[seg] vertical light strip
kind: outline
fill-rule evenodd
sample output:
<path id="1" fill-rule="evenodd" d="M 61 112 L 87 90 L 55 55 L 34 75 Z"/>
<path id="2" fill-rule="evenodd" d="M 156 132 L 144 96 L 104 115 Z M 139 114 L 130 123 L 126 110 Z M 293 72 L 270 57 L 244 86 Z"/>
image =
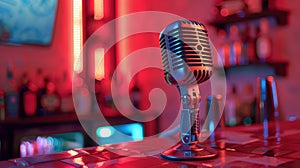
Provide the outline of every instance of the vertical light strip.
<path id="1" fill-rule="evenodd" d="M 104 12 L 103 8 L 104 8 L 103 0 L 94 0 L 94 20 L 101 20 L 104 16 Z"/>
<path id="2" fill-rule="evenodd" d="M 82 72 L 83 66 L 83 60 L 81 52 L 82 48 L 82 0 L 74 0 L 73 3 L 73 45 L 74 63 L 74 71 L 78 73 Z"/>
<path id="3" fill-rule="evenodd" d="M 104 78 L 104 72 L 105 74 L 104 65 L 104 48 L 99 48 L 95 49 L 95 54 L 94 52 L 95 56 L 94 54 L 95 58 L 95 79 L 100 80 Z"/>

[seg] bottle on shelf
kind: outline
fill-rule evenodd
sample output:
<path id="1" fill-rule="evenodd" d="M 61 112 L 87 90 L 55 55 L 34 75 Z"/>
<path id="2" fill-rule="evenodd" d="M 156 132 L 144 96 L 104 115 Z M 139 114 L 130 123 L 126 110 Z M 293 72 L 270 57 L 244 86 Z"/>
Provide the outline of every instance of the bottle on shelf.
<path id="1" fill-rule="evenodd" d="M 37 86 L 29 79 L 27 74 L 25 72 L 22 76 L 22 80 L 21 78 L 22 84 L 20 90 L 20 111 L 21 117 L 31 117 L 36 115 L 37 109 Z"/>
<path id="2" fill-rule="evenodd" d="M 227 95 L 226 101 L 224 109 L 225 119 L 226 126 L 234 126 L 238 124 L 239 124 L 240 120 L 238 117 L 240 103 L 238 94 L 237 93 L 237 89 L 235 85 L 232 85 L 228 94 Z"/>
<path id="3" fill-rule="evenodd" d="M 261 0 L 261 6 L 262 10 L 271 10 L 276 8 L 276 0 Z"/>
<path id="4" fill-rule="evenodd" d="M 250 24 L 246 24 L 245 29 L 245 40 L 243 44 L 245 46 L 243 46 L 245 54 L 246 58 L 247 56 L 247 61 L 249 64 L 258 62 L 257 61 L 256 51 L 255 42 L 255 31 L 254 27 Z"/>
<path id="5" fill-rule="evenodd" d="M 6 116 L 5 103 L 5 94 L 4 90 L 0 88 L 0 119 L 1 121 L 5 120 Z"/>
<path id="6" fill-rule="evenodd" d="M 244 16 L 245 14 L 248 10 L 248 4 L 244 1 L 246 0 L 215 0 L 215 4 L 214 13 L 217 17 L 225 17 L 227 16 L 236 14 L 240 16 Z"/>
<path id="7" fill-rule="evenodd" d="M 240 112 L 239 114 L 243 125 L 249 125 L 255 122 L 255 120 L 252 120 L 255 118 L 256 108 L 256 103 L 254 91 L 252 84 L 248 83 L 249 84 L 244 85 L 242 92 L 242 96 L 240 96 L 241 103 L 240 106 Z"/>
<path id="8" fill-rule="evenodd" d="M 60 111 L 64 113 L 70 112 L 74 112 L 75 111 L 74 106 L 72 94 L 72 90 L 71 81 L 67 72 L 68 71 L 64 71 L 62 75 L 62 78 L 60 82 L 59 83 L 58 91 L 61 98 L 61 104 Z"/>
<path id="9" fill-rule="evenodd" d="M 41 68 L 38 68 L 36 71 L 36 76 L 35 81 L 37 85 L 37 114 L 38 116 L 42 116 L 46 114 L 46 110 L 42 107 L 41 103 L 40 99 L 41 101 L 42 94 L 43 96 L 46 92 L 45 79 L 43 71 Z"/>
<path id="10" fill-rule="evenodd" d="M 49 114 L 53 114 L 59 112 L 61 104 L 61 100 L 59 95 L 57 91 L 55 83 L 52 81 L 51 81 L 49 77 L 45 77 L 45 87 L 43 90 L 40 101 L 41 105 L 41 108 L 45 113 L 41 115 Z"/>
<path id="11" fill-rule="evenodd" d="M 35 82 L 38 89 L 39 90 L 45 87 L 44 74 L 42 69 L 40 68 L 39 67 L 36 71 L 35 78 Z"/>
<path id="12" fill-rule="evenodd" d="M 141 98 L 141 90 L 138 85 L 138 84 L 135 83 L 133 87 L 131 89 L 132 101 L 135 108 L 140 108 Z"/>
<path id="13" fill-rule="evenodd" d="M 16 81 L 14 77 L 13 69 L 11 65 L 9 64 L 8 63 L 6 75 L 8 83 L 6 90 L 5 99 L 6 113 L 7 118 L 18 118 L 19 116 L 19 95 L 17 86 Z"/>
<path id="14" fill-rule="evenodd" d="M 236 25 L 232 25 L 229 30 L 230 32 L 230 64 L 233 65 L 239 65 L 241 64 L 242 48 L 242 41 L 240 37 L 239 36 L 239 29 Z"/>
<path id="15" fill-rule="evenodd" d="M 258 13 L 262 11 L 262 9 L 261 0 L 244 0 L 248 7 L 248 12 L 251 13 Z"/>
<path id="16" fill-rule="evenodd" d="M 88 86 L 84 83 L 82 78 L 81 77 L 77 77 L 73 84 L 74 86 L 74 92 L 71 94 L 74 94 L 74 104 L 76 108 L 76 111 L 77 115 L 86 115 L 91 113 L 92 107 L 92 100 L 91 93 Z"/>
<path id="17" fill-rule="evenodd" d="M 269 28 L 269 24 L 267 19 L 261 19 L 260 22 L 260 26 L 257 27 L 257 37 L 255 41 L 256 48 L 256 52 L 257 58 L 259 61 L 259 62 L 264 63 L 269 59 L 270 59 L 272 52 L 272 41 L 269 35 L 268 34 Z"/>
<path id="18" fill-rule="evenodd" d="M 221 16 L 222 2 L 222 0 L 215 0 L 214 5 L 213 12 L 216 17 L 217 17 Z"/>
<path id="19" fill-rule="evenodd" d="M 268 10 L 269 6 L 269 0 L 261 0 L 261 5 L 263 10 Z"/>
<path id="20" fill-rule="evenodd" d="M 218 32 L 218 36 L 221 41 L 220 44 L 219 50 L 219 54 L 223 62 L 223 65 L 226 67 L 230 66 L 230 46 L 228 42 L 228 38 L 227 33 L 225 30 L 221 30 Z"/>
<path id="21" fill-rule="evenodd" d="M 140 87 L 139 81 L 138 79 L 140 78 L 135 78 L 130 87 L 130 98 L 133 105 L 136 109 L 133 108 L 129 113 L 126 114 L 131 114 L 139 118 L 142 118 L 143 117 L 143 113 L 142 115 L 139 110 L 135 110 L 138 109 L 144 108 L 142 106 L 142 91 Z M 156 111 L 155 108 L 154 111 Z"/>
<path id="22" fill-rule="evenodd" d="M 249 41 L 249 27 L 250 26 L 246 25 L 243 31 L 244 32 L 241 32 L 242 47 L 241 50 L 241 59 L 240 63 L 243 65 L 249 64 L 249 58 L 247 50 L 248 49 Z"/>

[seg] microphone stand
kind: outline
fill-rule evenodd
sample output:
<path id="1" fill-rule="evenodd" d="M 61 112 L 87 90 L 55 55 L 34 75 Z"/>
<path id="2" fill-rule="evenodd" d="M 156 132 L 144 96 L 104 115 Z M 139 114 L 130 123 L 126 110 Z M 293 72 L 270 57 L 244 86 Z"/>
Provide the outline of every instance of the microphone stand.
<path id="1" fill-rule="evenodd" d="M 161 156 L 166 159 L 175 160 L 196 160 L 213 158 L 218 155 L 217 151 L 211 148 L 202 145 L 198 142 L 199 130 L 199 114 L 198 116 L 200 103 L 201 98 L 199 88 L 197 84 L 192 85 L 179 85 L 178 87 L 181 97 L 181 103 L 183 108 L 181 112 L 180 129 L 180 137 L 181 141 L 171 148 L 161 153 Z"/>

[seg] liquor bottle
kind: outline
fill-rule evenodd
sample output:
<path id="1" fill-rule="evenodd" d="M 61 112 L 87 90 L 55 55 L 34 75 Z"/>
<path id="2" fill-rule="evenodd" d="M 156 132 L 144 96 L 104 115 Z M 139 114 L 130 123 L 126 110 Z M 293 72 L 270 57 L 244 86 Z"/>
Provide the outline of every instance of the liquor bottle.
<path id="1" fill-rule="evenodd" d="M 218 35 L 221 41 L 220 45 L 219 54 L 222 60 L 225 67 L 226 67 L 230 66 L 230 46 L 227 40 L 228 38 L 227 39 L 227 34 L 225 30 L 220 30 L 218 33 Z"/>
<path id="2" fill-rule="evenodd" d="M 251 13 L 260 13 L 262 10 L 261 0 L 244 0 L 248 7 L 248 12 Z"/>
<path id="3" fill-rule="evenodd" d="M 230 89 L 230 91 L 227 96 L 225 105 L 224 109 L 225 115 L 225 122 L 227 126 L 234 126 L 238 124 L 239 122 L 239 110 L 238 110 L 240 105 L 239 100 L 237 93 L 237 90 L 235 85 L 233 85 Z"/>
<path id="4" fill-rule="evenodd" d="M 45 85 L 44 77 L 43 70 L 41 68 L 38 68 L 36 71 L 35 78 L 35 82 L 39 90 L 40 89 L 45 87 Z"/>
<path id="5" fill-rule="evenodd" d="M 26 73 L 24 73 L 22 77 L 22 85 L 20 90 L 20 94 L 21 114 L 22 117 L 28 117 L 35 116 L 37 111 L 37 88 L 35 84 L 29 79 Z"/>
<path id="6" fill-rule="evenodd" d="M 6 103 L 5 103 L 7 115 L 7 118 L 18 118 L 19 116 L 19 95 L 16 82 L 14 76 L 13 71 L 11 65 L 8 64 L 7 69 L 6 77 L 7 77 L 8 84 L 6 89 L 5 100 Z"/>
<path id="7" fill-rule="evenodd" d="M 0 119 L 1 121 L 5 120 L 6 116 L 5 103 L 5 94 L 4 90 L 0 88 Z"/>
<path id="8" fill-rule="evenodd" d="M 259 28 L 258 26 L 257 29 L 257 37 L 255 42 L 256 46 L 256 51 L 257 57 L 260 62 L 264 63 L 269 59 L 270 59 L 272 53 L 271 53 L 272 48 L 272 44 L 271 39 L 268 34 L 269 25 L 268 24 L 268 20 L 264 19 L 261 19 Z"/>
<path id="9" fill-rule="evenodd" d="M 216 125 L 216 128 L 221 128 L 225 127 L 226 124 L 224 115 L 221 110 L 220 107 L 220 102 L 221 102 L 223 98 L 222 95 L 218 94 L 212 96 L 212 95 L 207 97 L 207 103 L 206 107 L 207 115 L 207 119 L 208 119 L 210 124 L 208 125 L 212 126 Z M 209 127 L 210 131 L 214 131 L 212 130 L 214 129 L 210 128 Z"/>
<path id="10" fill-rule="evenodd" d="M 246 38 L 244 44 L 245 46 L 243 47 L 247 50 L 245 50 L 246 54 L 245 54 L 247 57 L 248 63 L 256 63 L 257 61 L 256 51 L 255 42 L 255 28 L 252 26 L 247 24 L 245 30 L 245 36 Z"/>
<path id="11" fill-rule="evenodd" d="M 46 77 L 45 80 L 45 93 L 42 95 L 40 100 L 41 106 L 46 112 L 48 114 L 52 114 L 58 112 L 61 104 L 61 100 L 59 95 L 56 89 L 56 87 L 55 83 L 50 80 L 50 78 Z"/>
<path id="12" fill-rule="evenodd" d="M 242 91 L 243 92 L 240 97 L 240 111 L 239 116 L 240 114 L 241 122 L 245 125 L 249 125 L 255 122 L 254 121 L 253 119 L 255 114 L 255 93 L 252 84 L 250 84 L 250 83 L 245 85 Z"/>
<path id="13" fill-rule="evenodd" d="M 61 98 L 61 104 L 60 111 L 63 112 L 73 112 L 75 111 L 74 106 L 73 100 L 72 93 L 71 79 L 69 79 L 69 76 L 67 72 L 65 70 L 62 75 L 62 80 L 58 83 L 60 83 L 58 89 L 59 89 L 58 91 Z"/>
<path id="14" fill-rule="evenodd" d="M 261 0 L 261 5 L 263 10 L 268 10 L 269 8 L 269 0 Z"/>
<path id="15" fill-rule="evenodd" d="M 241 62 L 242 46 L 242 42 L 240 38 L 239 37 L 239 30 L 237 26 L 234 25 L 230 27 L 230 64 L 233 65 L 239 65 Z"/>
<path id="16" fill-rule="evenodd" d="M 250 34 L 249 36 L 249 25 L 246 25 L 244 30 L 242 34 L 242 44 L 241 59 L 241 64 L 244 65 L 249 64 L 249 58 L 247 50 L 248 50 Z"/>
<path id="17" fill-rule="evenodd" d="M 271 10 L 276 8 L 276 0 L 261 0 L 261 6 L 263 10 Z"/>
<path id="18" fill-rule="evenodd" d="M 91 113 L 92 108 L 92 104 L 91 93 L 87 85 L 83 82 L 82 83 L 82 79 L 79 75 L 74 82 L 73 87 L 74 85 L 74 92 L 72 93 L 74 96 L 74 103 L 76 106 L 76 111 L 77 115 L 85 115 Z"/>
<path id="19" fill-rule="evenodd" d="M 43 96 L 46 92 L 46 88 L 45 84 L 46 82 L 44 77 L 43 70 L 39 68 L 40 69 L 37 69 L 36 73 L 36 77 L 35 81 L 37 85 L 37 114 L 38 116 L 42 116 L 46 115 L 46 110 L 42 107 L 41 103 L 40 99 L 41 101 L 42 94 Z"/>

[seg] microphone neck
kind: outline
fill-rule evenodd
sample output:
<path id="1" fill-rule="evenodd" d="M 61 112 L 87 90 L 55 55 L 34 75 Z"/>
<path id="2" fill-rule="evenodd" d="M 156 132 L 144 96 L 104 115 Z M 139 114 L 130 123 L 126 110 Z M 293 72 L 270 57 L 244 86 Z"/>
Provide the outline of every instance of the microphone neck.
<path id="1" fill-rule="evenodd" d="M 182 110 L 181 114 L 180 129 L 180 135 L 181 139 L 184 144 L 189 144 L 192 142 L 198 141 L 199 129 L 199 115 L 198 115 L 201 97 L 200 94 L 199 87 L 196 83 L 195 85 L 179 85 L 178 87 L 181 97 Z"/>

